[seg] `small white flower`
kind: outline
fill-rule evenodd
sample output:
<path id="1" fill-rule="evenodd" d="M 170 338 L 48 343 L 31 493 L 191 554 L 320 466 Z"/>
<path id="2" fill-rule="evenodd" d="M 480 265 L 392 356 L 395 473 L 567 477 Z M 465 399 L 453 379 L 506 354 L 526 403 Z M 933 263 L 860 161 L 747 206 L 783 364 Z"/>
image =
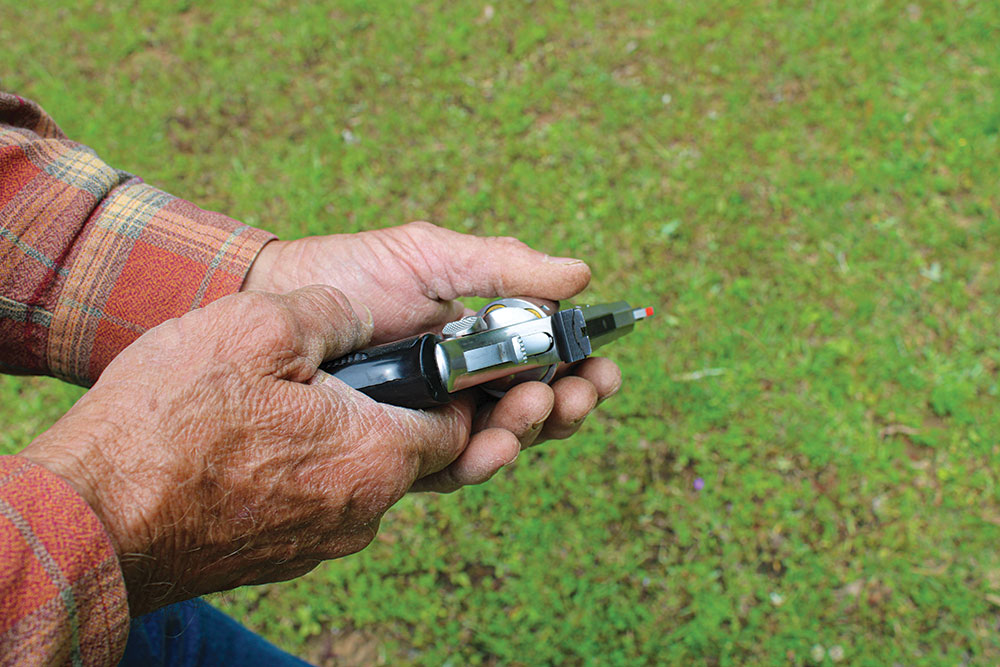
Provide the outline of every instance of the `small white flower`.
<path id="1" fill-rule="evenodd" d="M 776 592 L 771 592 L 769 597 L 772 604 L 777 607 L 783 605 L 784 599 L 782 595 Z"/>
<path id="2" fill-rule="evenodd" d="M 815 644 L 811 649 L 810 656 L 813 661 L 818 663 L 823 661 L 824 657 L 825 659 L 826 652 L 823 646 L 819 644 Z"/>
<path id="3" fill-rule="evenodd" d="M 661 97 L 661 101 L 663 105 L 668 105 L 672 102 L 672 98 L 671 94 L 667 93 L 664 93 Z"/>
<path id="4" fill-rule="evenodd" d="M 830 648 L 829 653 L 830 659 L 834 662 L 838 662 L 845 657 L 845 653 L 843 648 L 839 645 L 835 645 Z"/>

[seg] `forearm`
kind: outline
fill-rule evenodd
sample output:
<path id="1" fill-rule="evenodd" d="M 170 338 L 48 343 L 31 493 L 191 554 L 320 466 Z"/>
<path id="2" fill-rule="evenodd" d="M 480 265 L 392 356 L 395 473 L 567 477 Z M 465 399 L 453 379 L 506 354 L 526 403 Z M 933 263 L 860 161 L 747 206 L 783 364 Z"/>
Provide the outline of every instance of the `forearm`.
<path id="1" fill-rule="evenodd" d="M 82 385 L 91 385 L 111 359 L 148 328 L 238 290 L 257 253 L 273 236 L 220 214 L 204 211 L 105 164 L 89 149 L 69 140 L 37 105 L 0 92 L 0 371 L 54 375 Z"/>
<path id="2" fill-rule="evenodd" d="M 204 211 L 105 164 L 88 148 L 69 140 L 37 105 L 0 92 L 0 372 L 51 374 L 85 386 L 93 383 L 112 359 L 147 329 L 238 290 L 259 249 L 273 237 L 220 214 Z M 111 664 L 120 656 L 127 632 L 129 612 L 118 555 L 106 529 L 83 493 L 49 470 L 16 456 L 0 458 L 0 664 L 29 662 Z"/>

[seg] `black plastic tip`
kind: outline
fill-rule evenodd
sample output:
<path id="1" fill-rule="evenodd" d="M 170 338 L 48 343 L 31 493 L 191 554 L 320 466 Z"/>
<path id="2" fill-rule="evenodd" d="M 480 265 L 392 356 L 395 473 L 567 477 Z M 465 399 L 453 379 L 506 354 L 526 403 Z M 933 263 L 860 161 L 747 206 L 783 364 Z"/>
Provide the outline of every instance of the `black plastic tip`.
<path id="1" fill-rule="evenodd" d="M 553 331 L 555 335 L 555 341 L 561 360 L 566 363 L 572 363 L 584 359 L 590 355 L 592 351 L 591 343 L 587 333 L 585 320 L 582 312 L 577 307 L 557 312 L 552 318 Z"/>

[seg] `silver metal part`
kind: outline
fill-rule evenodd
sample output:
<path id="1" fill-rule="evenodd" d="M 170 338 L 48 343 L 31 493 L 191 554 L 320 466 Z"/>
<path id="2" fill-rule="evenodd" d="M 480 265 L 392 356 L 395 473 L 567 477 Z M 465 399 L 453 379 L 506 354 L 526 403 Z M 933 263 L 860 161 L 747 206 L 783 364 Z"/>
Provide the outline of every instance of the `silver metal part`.
<path id="1" fill-rule="evenodd" d="M 554 343 L 552 336 L 546 333 L 534 333 L 522 339 L 522 344 L 528 356 L 541 354 L 551 349 Z"/>
<path id="2" fill-rule="evenodd" d="M 633 308 L 625 301 L 584 306 L 557 312 L 557 303 L 514 298 L 504 298 L 489 303 L 476 314 L 448 324 L 443 328 L 443 338 L 434 348 L 442 382 L 450 393 L 475 385 L 496 396 L 502 396 L 504 392 L 520 382 L 535 380 L 550 382 L 560 361 L 574 361 L 590 355 L 591 351 L 630 332 L 636 321 L 652 316 L 653 308 Z"/>
<path id="3" fill-rule="evenodd" d="M 506 298 L 489 303 L 475 315 L 447 324 L 443 330 L 444 338 L 436 347 L 435 352 L 442 381 L 449 392 L 503 378 L 511 377 L 505 382 L 512 383 L 532 379 L 549 382 L 560 359 L 554 343 L 551 317 L 545 314 L 550 308 L 522 299 Z M 511 368 L 532 372 L 526 376 L 517 371 L 512 378 Z M 502 389 L 496 388 L 491 393 L 503 393 Z"/>
<path id="4" fill-rule="evenodd" d="M 487 326 L 483 319 L 477 315 L 472 315 L 446 324 L 442 331 L 443 338 L 454 338 L 485 330 Z"/>
<path id="5" fill-rule="evenodd" d="M 520 364 L 525 363 L 527 359 L 526 351 L 521 337 L 515 334 L 508 339 L 494 344 L 463 352 L 468 372 L 474 372 L 507 363 Z"/>

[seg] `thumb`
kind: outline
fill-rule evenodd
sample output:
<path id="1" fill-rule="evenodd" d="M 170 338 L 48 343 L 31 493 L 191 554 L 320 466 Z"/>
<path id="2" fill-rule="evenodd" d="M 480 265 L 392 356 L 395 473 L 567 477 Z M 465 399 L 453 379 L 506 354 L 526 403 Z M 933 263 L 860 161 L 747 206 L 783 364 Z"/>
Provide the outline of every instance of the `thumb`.
<path id="1" fill-rule="evenodd" d="M 465 296 L 493 297 L 529 296 L 555 300 L 571 298 L 583 290 L 590 282 L 590 269 L 581 259 L 554 257 L 533 249 L 519 240 L 509 237 L 478 237 L 455 232 L 423 223 L 419 233 L 434 236 L 421 245 L 434 255 L 438 276 L 428 276 L 426 282 L 433 287 L 444 275 L 455 298 Z"/>
<path id="2" fill-rule="evenodd" d="M 283 314 L 279 319 L 277 347 L 292 353 L 277 356 L 276 376 L 298 382 L 308 381 L 315 373 L 319 365 L 325 360 L 339 357 L 368 344 L 372 336 L 373 320 L 371 312 L 362 304 L 355 304 L 361 309 L 361 313 L 357 313 L 346 295 L 334 287 L 323 285 L 315 285 L 298 289 L 283 295 L 274 295 L 280 302 Z"/>

